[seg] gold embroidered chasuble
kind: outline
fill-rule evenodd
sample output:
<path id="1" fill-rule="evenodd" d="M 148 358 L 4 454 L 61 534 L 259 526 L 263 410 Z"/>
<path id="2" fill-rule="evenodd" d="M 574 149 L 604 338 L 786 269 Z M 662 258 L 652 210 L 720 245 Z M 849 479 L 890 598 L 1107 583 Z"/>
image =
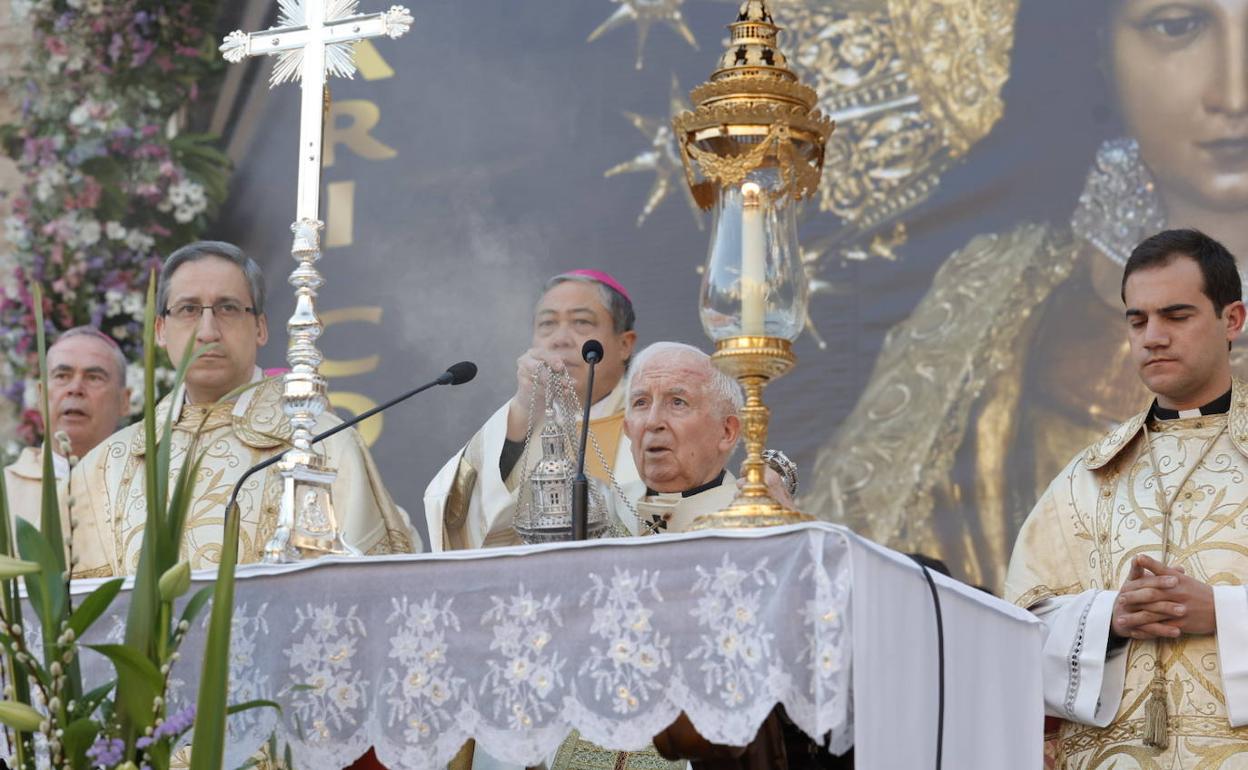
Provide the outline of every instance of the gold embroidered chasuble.
<path id="1" fill-rule="evenodd" d="M 170 490 L 198 430 L 198 451 L 203 453 L 202 466 L 194 481 L 194 500 L 189 511 L 182 543 L 182 556 L 196 569 L 219 563 L 224 510 L 234 483 L 250 466 L 285 449 L 292 429 L 280 406 L 282 383 L 277 377 L 263 381 L 234 402 L 212 406 L 185 404 L 180 393 L 166 397 L 157 406 L 157 424 L 162 427 L 168 418 L 174 421 L 171 437 Z M 74 470 L 70 478 L 76 522 L 73 538 L 74 555 L 80 560 L 75 576 L 88 577 L 131 574 L 136 569 L 146 516 L 145 459 L 147 448 L 141 423 L 119 431 L 89 453 Z M 372 459 L 357 432 L 346 429 L 318 446 L 338 473 L 332 492 L 345 539 L 365 553 L 400 553 L 414 551 L 412 535 L 406 517 L 389 496 Z M 240 492 L 241 527 L 239 561 L 256 562 L 276 527 L 282 488 L 280 472 L 273 466 L 248 480 Z M 314 431 L 321 432 L 341 421 L 328 412 L 319 417 Z"/>
<path id="2" fill-rule="evenodd" d="M 1248 647 L 1248 490 L 1248 384 L 1235 380 L 1230 414 L 1152 421 L 1145 411 L 1118 427 L 1073 460 L 1049 486 L 1020 530 L 1006 580 L 1006 599 L 1033 611 L 1045 621 L 1048 634 L 1044 651 L 1046 711 L 1065 720 L 1061 729 L 1058 767 L 1132 769 L 1248 767 Z M 1162 558 L 1164 504 L 1157 496 L 1158 475 L 1166 501 L 1171 501 L 1169 562 L 1214 588 L 1218 633 L 1161 642 L 1129 641 L 1125 648 L 1107 650 L 1113 603 L 1136 555 Z M 1155 666 L 1161 665 L 1168 691 L 1169 745 L 1164 751 L 1143 746 L 1145 707 Z M 1155 472 L 1147 446 L 1150 434 L 1160 469 Z"/>

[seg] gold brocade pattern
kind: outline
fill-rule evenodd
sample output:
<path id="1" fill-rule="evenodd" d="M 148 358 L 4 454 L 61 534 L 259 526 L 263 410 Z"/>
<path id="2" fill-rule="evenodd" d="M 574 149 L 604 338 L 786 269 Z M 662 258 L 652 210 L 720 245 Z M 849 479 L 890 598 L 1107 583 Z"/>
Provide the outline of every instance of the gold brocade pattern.
<path id="1" fill-rule="evenodd" d="M 1021 531 L 1006 587 L 1006 598 L 1026 608 L 1048 597 L 1095 589 L 1116 590 L 1127 577 L 1132 559 L 1139 553 L 1161 558 L 1166 515 L 1159 505 L 1174 499 L 1169 521 L 1170 563 L 1184 568 L 1190 576 L 1211 585 L 1242 585 L 1248 577 L 1248 452 L 1225 429 L 1243 423 L 1248 409 L 1248 385 L 1235 380 L 1231 414 L 1150 423 L 1148 427 L 1160 469 L 1155 473 L 1143 428 L 1148 412 L 1133 417 L 1080 455 L 1052 483 Z M 1062 723 L 1059 767 L 1134 769 L 1248 767 L 1248 749 L 1248 728 L 1231 728 L 1228 717 L 1216 636 L 1189 636 L 1161 645 L 1128 643 L 1123 697 L 1110 728 L 1101 729 L 1069 721 Z M 1150 682 L 1159 666 L 1166 684 L 1170 740 L 1165 750 L 1144 747 L 1142 740 Z M 1079 582 L 1059 592 L 1047 587 L 1074 578 Z"/>
<path id="2" fill-rule="evenodd" d="M 686 762 L 670 762 L 664 759 L 652 748 L 644 751 L 628 752 L 619 752 L 602 749 L 581 738 L 578 731 L 573 730 L 561 745 L 551 765 L 551 770 L 679 770 L 685 766 Z"/>
<path id="3" fill-rule="evenodd" d="M 820 190 L 820 209 L 835 214 L 860 234 L 897 219 L 936 190 L 942 174 L 990 132 L 1005 111 L 1001 92 L 1008 78 L 1018 0 L 942 0 L 938 1 L 880 0 L 860 3 L 775 2 L 774 17 L 790 32 L 792 62 L 820 93 L 819 107 L 839 124 L 827 147 L 828 157 Z"/>
<path id="4" fill-rule="evenodd" d="M 980 236 L 942 265 L 931 290 L 911 316 L 890 332 L 862 397 L 828 444 L 819 451 L 812 477 L 818 480 L 798 506 L 827 520 L 843 523 L 864 536 L 903 551 L 919 551 L 944 559 L 961 578 L 999 588 L 1016 527 L 1030 503 L 1021 509 L 1004 496 L 1008 486 L 977 481 L 974 459 L 955 475 L 955 460 L 962 449 L 978 456 L 975 438 L 980 418 L 996 421 L 983 435 L 999 435 L 1014 418 L 1018 396 L 1002 389 L 1001 381 L 1022 377 L 1023 362 L 1018 343 L 1030 331 L 1034 311 L 1069 274 L 1077 255 L 1073 243 L 1047 228 L 1025 225 L 1006 235 Z M 1004 409 L 986 411 L 982 399 L 1003 398 Z"/>
<path id="5" fill-rule="evenodd" d="M 244 408 L 232 405 L 204 406 L 182 404 L 170 434 L 170 490 L 188 456 L 202 455 L 201 465 L 193 478 L 194 498 L 186 517 L 180 556 L 196 569 L 219 563 L 225 508 L 235 482 L 247 468 L 279 451 L 284 443 L 277 437 L 290 432 L 280 409 L 281 380 L 268 380 L 256 387 Z M 81 562 L 75 576 L 131 575 L 136 570 L 147 515 L 145 474 L 146 448 L 142 425 L 134 425 L 115 434 L 85 457 L 74 471 L 79 526 L 74 533 L 74 552 Z M 336 504 L 347 514 L 343 522 L 349 539 L 366 553 L 411 552 L 414 548 L 407 524 L 380 482 L 379 474 L 357 434 L 348 430 L 326 442 L 328 458 L 340 473 L 333 486 Z M 274 467 L 249 479 L 240 490 L 240 562 L 256 561 L 276 528 L 282 485 L 281 473 Z M 169 418 L 171 396 L 157 406 L 157 425 Z M 336 418 L 325 414 L 317 426 L 321 431 L 335 423 Z"/>

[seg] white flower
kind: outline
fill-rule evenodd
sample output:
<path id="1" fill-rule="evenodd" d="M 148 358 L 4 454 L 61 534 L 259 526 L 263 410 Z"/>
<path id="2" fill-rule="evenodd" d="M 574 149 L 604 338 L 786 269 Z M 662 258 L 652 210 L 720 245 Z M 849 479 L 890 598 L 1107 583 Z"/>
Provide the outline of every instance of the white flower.
<path id="1" fill-rule="evenodd" d="M 141 318 L 145 310 L 145 306 L 146 298 L 138 292 L 129 292 L 124 295 L 122 302 L 122 309 L 127 314 L 137 318 Z"/>
<path id="2" fill-rule="evenodd" d="M 129 231 L 125 239 L 127 247 L 136 252 L 143 253 L 151 250 L 155 243 L 154 238 L 136 229 Z"/>
<path id="3" fill-rule="evenodd" d="M 756 640 L 747 640 L 740 646 L 740 655 L 742 659 L 748 666 L 752 667 L 761 659 L 761 652 L 759 644 Z"/>
<path id="4" fill-rule="evenodd" d="M 634 665 L 644 673 L 652 673 L 659 667 L 660 661 L 660 655 L 658 650 L 652 645 L 646 645 L 639 648 L 634 657 Z"/>
<path id="5" fill-rule="evenodd" d="M 530 635 L 529 644 L 534 651 L 540 653 L 545 646 L 551 641 L 551 635 L 544 629 L 539 628 Z"/>
<path id="6" fill-rule="evenodd" d="M 22 220 L 13 216 L 5 218 L 5 240 L 16 246 L 23 247 L 27 245 L 28 241 L 29 232 Z"/>
<path id="7" fill-rule="evenodd" d="M 528 659 L 523 657 L 515 657 L 511 661 L 506 670 L 506 674 L 509 679 L 515 682 L 522 682 L 527 678 L 530 670 L 530 663 Z"/>
<path id="8" fill-rule="evenodd" d="M 450 698 L 451 694 L 450 690 L 446 683 L 440 679 L 433 679 L 426 689 L 427 694 L 431 702 L 436 706 L 441 706 Z"/>
<path id="9" fill-rule="evenodd" d="M 124 241 L 127 235 L 126 229 L 118 222 L 114 220 L 107 223 L 105 227 L 105 233 L 109 239 L 117 241 Z"/>
<path id="10" fill-rule="evenodd" d="M 421 648 L 421 640 L 411 629 L 405 628 L 390 639 L 390 650 L 389 657 L 405 661 L 416 658 Z"/>
<path id="11" fill-rule="evenodd" d="M 98 221 L 90 219 L 80 221 L 78 229 L 78 242 L 85 246 L 90 246 L 96 244 L 100 239 L 102 235 L 102 229 Z"/>
<path id="12" fill-rule="evenodd" d="M 529 682 L 538 696 L 544 698 L 554 686 L 554 675 L 550 668 L 545 666 L 541 666 L 534 669 L 529 678 Z"/>
<path id="13" fill-rule="evenodd" d="M 410 669 L 407 676 L 403 678 L 402 683 L 403 694 L 406 698 L 411 699 L 416 697 L 423 692 L 430 681 L 429 672 L 422 666 L 415 666 Z"/>
<path id="14" fill-rule="evenodd" d="M 331 695 L 334 700 L 341 709 L 351 709 L 355 708 L 359 705 L 360 697 L 360 693 L 358 689 L 355 685 L 347 683 L 343 683 L 332 688 Z"/>
<path id="15" fill-rule="evenodd" d="M 288 652 L 290 663 L 293 668 L 309 669 L 321 662 L 323 655 L 321 646 L 313 636 L 305 636 L 304 639 L 291 645 Z"/>
<path id="16" fill-rule="evenodd" d="M 611 643 L 609 650 L 610 657 L 618 664 L 625 664 L 632 658 L 636 648 L 633 641 L 627 638 L 620 638 Z"/>
<path id="17" fill-rule="evenodd" d="M 90 117 L 91 101 L 87 100 L 78 104 L 71 112 L 69 116 L 69 121 L 71 125 L 78 126 L 85 124 Z"/>
<path id="18" fill-rule="evenodd" d="M 333 631 L 337 629 L 338 621 L 336 617 L 336 607 L 320 607 L 313 610 L 312 621 L 312 627 L 316 630 L 327 632 Z"/>
<path id="19" fill-rule="evenodd" d="M 649 620 L 653 613 L 650 609 L 642 607 L 637 607 L 632 615 L 630 626 L 633 631 L 640 633 L 650 630 L 650 625 Z"/>

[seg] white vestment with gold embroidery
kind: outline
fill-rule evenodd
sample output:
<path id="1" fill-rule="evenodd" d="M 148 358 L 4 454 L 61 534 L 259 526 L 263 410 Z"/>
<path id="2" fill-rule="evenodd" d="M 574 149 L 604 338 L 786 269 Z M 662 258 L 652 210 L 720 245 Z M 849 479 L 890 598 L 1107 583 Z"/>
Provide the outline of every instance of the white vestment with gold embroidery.
<path id="1" fill-rule="evenodd" d="M 254 380 L 260 383 L 233 403 L 206 410 L 185 404 L 181 393 L 172 394 L 157 404 L 157 424 L 163 428 L 166 419 L 173 419 L 169 489 L 183 464 L 195 433 L 203 425 L 197 448 L 203 456 L 185 526 L 181 556 L 195 569 L 213 566 L 219 562 L 224 510 L 234 484 L 249 467 L 288 447 L 291 428 L 281 408 L 281 378 L 261 381 L 258 368 Z M 145 457 L 147 452 L 142 424 L 135 424 L 114 434 L 88 454 L 71 474 L 72 516 L 78 521 L 73 534 L 73 552 L 79 563 L 74 575 L 85 577 L 132 574 L 137 566 L 146 515 Z M 410 526 L 385 489 L 370 454 L 356 431 L 346 430 L 313 447 L 326 455 L 329 466 L 338 471 L 331 493 L 344 540 L 366 553 L 412 552 L 415 548 Z M 257 561 L 276 527 L 283 482 L 276 465 L 251 477 L 243 486 L 238 497 L 241 514 L 239 563 Z M 319 416 L 313 432 L 320 432 L 342 422 L 328 412 Z"/>
<path id="2" fill-rule="evenodd" d="M 1234 382 L 1231 413 L 1160 421 L 1142 413 L 1120 426 L 1073 461 L 1050 485 L 1020 530 L 1006 580 L 1006 599 L 1030 609 L 1045 622 L 1044 672 L 1046 712 L 1062 719 L 1059 768 L 1248 768 L 1248 646 L 1248 417 L 1248 384 Z M 1163 504 L 1156 493 L 1158 475 L 1150 458 L 1148 439 L 1152 440 L 1165 500 L 1172 500 L 1167 563 L 1183 567 L 1188 575 L 1213 586 L 1217 629 L 1216 635 L 1184 636 L 1174 641 L 1132 641 L 1109 652 L 1109 632 L 1114 603 L 1134 557 L 1143 554 L 1162 559 Z M 1143 738 L 1149 686 L 1159 660 L 1168 685 L 1169 744 L 1165 751 L 1144 746 Z"/>
<path id="3" fill-rule="evenodd" d="M 510 401 L 497 410 L 461 450 L 451 457 L 429 484 L 423 495 L 431 552 L 516 545 L 522 544 L 514 529 L 513 522 L 519 498 L 519 483 L 540 459 L 540 452 L 530 451 L 525 458 L 526 470 L 518 463 L 506 480 L 501 475 L 500 460 L 506 437 Z M 622 378 L 615 388 L 591 407 L 591 431 L 597 432 L 597 424 L 622 420 L 625 404 L 626 378 Z M 618 483 L 624 485 L 638 478 L 627 437 L 620 434 L 616 449 L 606 458 Z M 541 414 L 534 416 L 533 437 L 541 434 Z M 591 446 L 587 459 L 587 471 L 593 476 L 594 452 Z"/>
<path id="4" fill-rule="evenodd" d="M 42 459 L 42 449 L 37 447 L 25 447 L 15 462 L 4 468 L 5 484 L 9 513 L 14 526 L 18 518 L 24 519 L 39 528 L 41 523 L 42 483 L 43 470 Z M 53 468 L 58 484 L 69 475 L 69 462 L 63 457 L 53 452 Z"/>

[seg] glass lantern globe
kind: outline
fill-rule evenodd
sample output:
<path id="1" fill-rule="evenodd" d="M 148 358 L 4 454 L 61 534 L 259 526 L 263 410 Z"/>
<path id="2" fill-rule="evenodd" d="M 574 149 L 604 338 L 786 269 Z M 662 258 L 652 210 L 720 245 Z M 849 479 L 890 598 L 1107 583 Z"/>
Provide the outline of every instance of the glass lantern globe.
<path id="1" fill-rule="evenodd" d="M 797 234 L 796 213 L 797 203 L 788 191 L 778 167 L 768 166 L 752 171 L 741 184 L 721 186 L 715 203 L 708 259 L 703 276 L 700 298 L 700 317 L 705 332 L 714 342 L 740 336 L 780 338 L 794 341 L 804 327 L 808 298 L 808 284 L 801 261 Z"/>

